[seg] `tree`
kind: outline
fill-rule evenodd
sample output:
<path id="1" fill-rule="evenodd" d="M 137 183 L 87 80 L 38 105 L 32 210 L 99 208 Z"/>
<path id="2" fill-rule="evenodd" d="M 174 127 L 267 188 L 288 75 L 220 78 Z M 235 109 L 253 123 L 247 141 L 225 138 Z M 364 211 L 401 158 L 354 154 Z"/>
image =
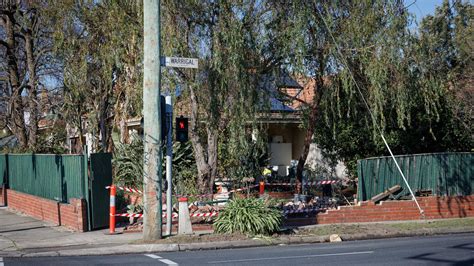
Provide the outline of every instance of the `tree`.
<path id="1" fill-rule="evenodd" d="M 469 38 L 465 39 L 459 36 L 473 30 L 467 15 L 473 6 L 456 1 L 451 5 L 446 0 L 433 17 L 429 16 L 422 21 L 419 33 L 410 33 L 407 22 L 401 22 L 398 27 L 386 30 L 387 34 L 382 42 L 374 42 L 374 47 L 366 50 L 370 53 L 356 53 L 344 48 L 347 43 L 340 37 L 343 56 L 337 60 L 347 60 L 350 71 L 340 71 L 334 78 L 332 93 L 322 100 L 322 116 L 316 121 L 318 125 L 315 140 L 329 158 L 345 161 L 349 169 L 349 175 L 356 176 L 356 160 L 367 157 L 389 154 L 379 136 L 377 125 L 380 127 L 394 153 L 403 154 L 449 151 L 466 151 L 473 145 L 472 122 L 472 101 L 469 97 L 468 77 L 472 77 L 472 58 L 467 55 L 472 54 L 472 49 L 467 45 Z M 351 75 L 352 72 L 375 117 L 374 121 L 367 112 L 367 108 L 358 94 Z M 360 32 L 353 28 L 352 32 Z M 353 25 L 363 25 L 361 22 Z"/>
<path id="2" fill-rule="evenodd" d="M 300 183 L 311 143 L 315 141 L 314 137 L 322 119 L 328 113 L 339 116 L 356 114 L 362 101 L 356 101 L 356 97 L 360 97 L 351 74 L 362 86 L 362 94 L 370 100 L 369 105 L 373 111 L 375 120 L 366 120 L 369 127 L 373 127 L 377 124 L 384 123 L 384 116 L 378 111 L 378 107 L 389 101 L 389 97 L 394 95 L 393 90 L 384 85 L 390 83 L 396 87 L 400 85 L 395 82 L 388 82 L 388 78 L 395 72 L 399 64 L 396 57 L 401 53 L 396 51 L 402 47 L 403 37 L 407 16 L 404 10 L 402 1 L 368 1 L 346 2 L 322 1 L 301 1 L 281 3 L 277 1 L 275 5 L 280 5 L 280 10 L 288 15 L 285 28 L 293 29 L 286 34 L 290 37 L 281 49 L 286 52 L 288 67 L 299 75 L 314 80 L 314 100 L 302 104 L 303 122 L 303 127 L 305 131 L 304 147 L 298 161 L 296 176 Z M 347 113 L 342 113 L 340 106 L 343 100 L 339 97 L 344 93 L 348 96 L 344 98 L 350 106 Z M 402 102 L 401 96 L 407 95 L 402 93 L 392 104 Z M 383 70 L 387 64 L 394 64 L 393 69 Z M 399 109 L 402 121 L 405 113 Z M 331 126 L 331 132 L 336 133 Z M 377 74 L 376 69 L 381 69 Z M 386 94 L 391 89 L 392 93 Z"/>
<path id="3" fill-rule="evenodd" d="M 7 125 L 17 138 L 21 149 L 29 148 L 33 151 L 37 149 L 38 127 L 38 122 L 40 115 L 38 108 L 38 92 L 45 87 L 46 79 L 52 77 L 57 64 L 52 55 L 51 29 L 53 23 L 47 14 L 50 2 L 44 1 L 31 2 L 27 1 L 9 1 L 0 7 L 0 52 L 3 58 L 8 59 L 0 64 L 1 87 L 7 99 L 6 116 Z"/>
<path id="4" fill-rule="evenodd" d="M 265 100 L 265 91 L 258 89 L 259 81 L 264 74 L 271 72 L 278 63 L 272 52 L 270 35 L 266 28 L 274 20 L 269 4 L 264 1 L 163 1 L 163 43 L 165 54 L 178 56 L 199 58 L 199 70 L 172 69 L 170 74 L 179 82 L 184 83 L 189 90 L 186 92 L 191 106 L 190 137 L 194 151 L 198 173 L 197 183 L 201 192 L 207 192 L 212 189 L 214 181 L 218 174 L 218 161 L 225 158 L 219 158 L 219 144 L 228 143 L 230 148 L 226 154 L 235 158 L 240 157 L 233 151 L 243 151 L 239 148 L 252 140 L 236 141 L 236 137 L 255 126 L 256 114 L 260 111 Z M 233 135 L 225 134 L 231 126 Z"/>
<path id="5" fill-rule="evenodd" d="M 87 133 L 92 137 L 94 150 L 111 151 L 113 145 L 112 140 L 112 133 L 114 128 L 120 132 L 120 139 L 122 143 L 127 142 L 128 134 L 125 120 L 141 114 L 141 93 L 142 75 L 141 62 L 143 46 L 142 25 L 142 6 L 140 1 L 102 1 L 97 3 L 87 2 L 66 1 L 55 3 L 56 15 L 60 18 L 55 33 L 57 55 L 61 58 L 64 65 L 64 85 L 65 103 L 64 108 L 67 119 L 72 125 L 78 129 L 80 137 Z"/>

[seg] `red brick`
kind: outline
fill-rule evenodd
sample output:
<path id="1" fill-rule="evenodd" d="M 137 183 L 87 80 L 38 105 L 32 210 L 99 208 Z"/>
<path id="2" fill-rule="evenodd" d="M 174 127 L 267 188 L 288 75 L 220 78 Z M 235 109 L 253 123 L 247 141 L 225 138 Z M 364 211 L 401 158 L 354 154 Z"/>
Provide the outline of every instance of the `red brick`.
<path id="1" fill-rule="evenodd" d="M 12 190 L 7 190 L 8 196 L 8 207 L 15 210 L 23 212 L 28 215 L 47 221 L 52 222 L 58 225 L 63 225 L 78 231 L 87 231 L 87 222 L 85 201 L 80 199 L 71 199 L 71 204 L 65 204 L 23 193 Z"/>

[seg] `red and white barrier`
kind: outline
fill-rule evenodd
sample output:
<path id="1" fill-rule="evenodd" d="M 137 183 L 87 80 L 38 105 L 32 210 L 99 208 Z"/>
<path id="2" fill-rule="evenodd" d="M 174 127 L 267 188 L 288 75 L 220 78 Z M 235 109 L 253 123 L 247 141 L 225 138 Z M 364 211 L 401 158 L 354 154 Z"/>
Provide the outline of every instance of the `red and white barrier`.
<path id="1" fill-rule="evenodd" d="M 191 217 L 211 217 L 218 216 L 218 212 L 211 212 L 209 213 L 194 213 L 189 216 Z M 138 218 L 143 217 L 143 214 L 139 214 L 131 213 L 133 214 L 127 213 L 124 213 L 120 214 L 116 214 L 113 216 L 120 217 L 131 217 Z M 178 216 L 178 214 L 177 213 L 173 213 L 172 216 L 172 218 L 177 218 Z M 164 218 L 167 216 L 165 212 L 162 216 Z"/>
<path id="2" fill-rule="evenodd" d="M 322 181 L 318 181 L 308 182 L 302 183 L 302 185 L 307 186 L 313 186 L 330 184 L 334 184 L 340 182 L 339 180 L 324 180 Z M 297 184 L 295 183 L 267 183 L 264 185 L 275 186 L 294 186 Z"/>
<path id="3" fill-rule="evenodd" d="M 240 188 L 231 190 L 227 192 L 216 193 L 219 194 L 228 194 L 236 192 L 245 191 L 248 189 L 254 188 L 260 186 L 258 185 L 253 185 L 246 188 Z M 194 195 L 174 195 L 177 197 L 196 197 L 200 198 L 209 197 L 214 195 L 216 194 L 198 194 Z"/>
<path id="4" fill-rule="evenodd" d="M 141 191 L 137 189 L 124 187 L 116 186 L 117 189 L 118 187 L 118 189 L 133 193 L 143 194 L 142 191 Z M 104 188 L 109 189 L 111 188 L 111 186 L 107 186 Z"/>

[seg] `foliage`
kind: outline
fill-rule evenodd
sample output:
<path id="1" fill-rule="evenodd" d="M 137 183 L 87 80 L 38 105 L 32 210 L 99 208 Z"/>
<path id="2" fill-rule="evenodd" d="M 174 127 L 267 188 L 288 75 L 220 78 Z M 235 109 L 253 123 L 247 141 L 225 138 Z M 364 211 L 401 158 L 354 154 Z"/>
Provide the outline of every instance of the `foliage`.
<path id="1" fill-rule="evenodd" d="M 119 184 L 123 186 L 141 189 L 143 186 L 143 152 L 144 148 L 142 139 L 138 136 L 134 135 L 130 144 L 124 144 L 118 143 L 115 148 L 114 157 L 112 161 L 114 168 L 115 173 L 113 182 L 116 184 Z"/>
<path id="2" fill-rule="evenodd" d="M 247 126 L 251 127 L 261 103 L 268 95 L 262 90 L 258 89 L 259 79 L 263 74 L 272 72 L 278 60 L 273 59 L 272 48 L 272 39 L 265 27 L 271 24 L 273 18 L 268 3 L 256 1 L 173 1 L 163 1 L 163 34 L 167 36 L 163 41 L 165 54 L 171 54 L 199 58 L 199 70 L 172 69 L 167 74 L 173 82 L 186 84 L 187 92 L 183 94 L 184 100 L 190 103 L 191 111 L 190 135 L 195 154 L 198 173 L 197 182 L 200 192 L 208 192 L 212 188 L 214 180 L 219 174 L 218 170 L 219 162 L 231 157 L 232 165 L 243 156 L 247 139 L 236 139 L 246 134 Z M 219 153 L 219 144 L 224 144 L 228 150 Z M 233 131 L 227 131 L 227 127 L 231 127 Z"/>
<path id="3" fill-rule="evenodd" d="M 233 130 L 232 125 L 226 133 L 231 136 L 226 140 L 221 142 L 219 146 L 219 153 L 221 173 L 235 184 L 242 184 L 242 181 L 246 179 L 255 179 L 261 175 L 262 169 L 267 163 L 267 145 L 260 130 L 252 132 L 251 127 L 246 129 L 246 134 L 242 134 L 241 130 Z"/>
<path id="4" fill-rule="evenodd" d="M 399 24 L 388 32 L 399 39 L 384 38 L 380 43 L 374 42 L 376 48 L 379 44 L 381 49 L 366 49 L 356 53 L 342 51 L 345 58 L 337 57 L 339 61 L 347 60 L 352 73 L 369 105 L 375 119 L 373 120 L 358 93 L 350 73 L 344 70 L 333 76 L 330 92 L 322 100 L 322 115 L 314 122 L 320 126 L 316 128 L 315 140 L 324 151 L 323 155 L 335 161 L 340 160 L 344 161 L 351 175 L 355 177 L 357 159 L 389 154 L 379 135 L 382 131 L 394 154 L 425 153 L 447 151 L 465 151 L 474 145 L 471 111 L 467 107 L 470 99 L 465 97 L 469 87 L 466 83 L 466 76 L 472 75 L 472 69 L 467 66 L 473 62 L 466 53 L 470 48 L 456 40 L 463 40 L 456 33 L 469 31 L 469 24 L 459 23 L 466 20 L 465 12 L 472 12 L 472 5 L 467 4 L 463 5 L 458 1 L 452 6 L 446 1 L 437 11 L 433 17 L 429 16 L 422 21 L 419 34 L 412 34 L 408 32 L 406 23 Z M 342 43 L 343 49 L 346 43 L 341 35 L 338 42 Z"/>
<path id="5" fill-rule="evenodd" d="M 198 194 L 197 182 L 196 178 L 197 174 L 193 150 L 190 142 L 185 143 L 175 143 L 173 146 L 174 153 L 173 156 L 173 179 L 174 185 L 173 189 L 175 194 L 179 194 L 194 195 Z M 166 173 L 164 170 L 163 172 L 164 176 Z"/>
<path id="6" fill-rule="evenodd" d="M 115 170 L 114 183 L 130 187 L 141 189 L 143 185 L 143 150 L 144 148 L 143 141 L 138 135 L 134 134 L 131 137 L 131 144 L 124 144 L 118 143 L 114 152 L 113 165 Z M 195 165 L 191 145 L 189 144 L 174 143 L 173 148 L 173 171 L 176 193 L 180 190 L 189 194 L 188 190 L 195 189 Z M 162 163 L 163 170 L 163 178 L 166 174 L 165 167 L 165 160 Z"/>
<path id="7" fill-rule="evenodd" d="M 49 11 L 51 3 L 47 1 L 3 1 L 0 5 L 0 59 L 0 108 L 0 127 L 8 127 L 18 140 L 19 150 L 38 151 L 38 137 L 42 134 L 39 130 L 38 123 L 43 113 L 51 111 L 49 106 L 44 103 L 49 101 L 50 94 L 41 92 L 51 92 L 55 88 L 51 84 L 58 79 L 59 62 L 52 54 L 53 42 L 51 32 L 55 21 L 51 18 Z"/>
<path id="8" fill-rule="evenodd" d="M 57 22 L 54 34 L 56 56 L 62 60 L 64 67 L 63 73 L 64 95 L 64 116 L 70 124 L 78 129 L 80 136 L 89 132 L 93 145 L 93 151 L 102 150 L 110 151 L 112 147 L 112 132 L 114 127 L 119 127 L 121 134 L 121 142 L 125 144 L 127 132 L 125 122 L 128 118 L 139 115 L 141 110 L 141 82 L 142 71 L 141 67 L 142 41 L 142 10 L 141 1 L 85 1 L 58 1 L 53 6 L 55 11 Z"/>
<path id="9" fill-rule="evenodd" d="M 221 211 L 214 223 L 214 228 L 217 233 L 231 233 L 238 232 L 251 235 L 270 234 L 279 230 L 282 218 L 281 212 L 277 209 L 268 206 L 262 199 L 249 198 L 247 199 L 236 199 L 232 200 L 227 204 L 225 209 Z"/>

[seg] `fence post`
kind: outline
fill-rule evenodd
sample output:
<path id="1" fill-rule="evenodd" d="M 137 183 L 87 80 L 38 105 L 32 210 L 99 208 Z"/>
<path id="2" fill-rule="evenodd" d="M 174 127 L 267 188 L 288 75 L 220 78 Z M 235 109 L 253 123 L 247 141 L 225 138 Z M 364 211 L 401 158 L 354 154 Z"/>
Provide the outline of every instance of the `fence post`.
<path id="1" fill-rule="evenodd" d="M 109 228 L 109 232 L 110 234 L 114 234 L 115 232 L 115 215 L 116 213 L 115 204 L 116 188 L 113 184 L 110 188 L 110 209 Z"/>

